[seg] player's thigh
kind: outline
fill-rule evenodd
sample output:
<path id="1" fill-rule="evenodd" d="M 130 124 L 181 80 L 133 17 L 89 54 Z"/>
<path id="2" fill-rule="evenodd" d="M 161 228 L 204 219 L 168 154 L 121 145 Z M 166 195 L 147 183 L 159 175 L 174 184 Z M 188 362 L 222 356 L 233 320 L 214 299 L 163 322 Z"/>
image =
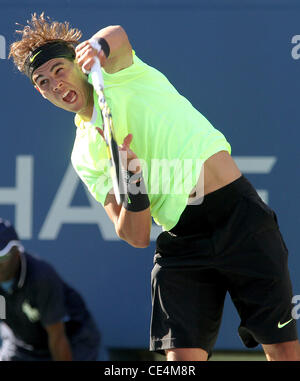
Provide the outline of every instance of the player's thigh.
<path id="1" fill-rule="evenodd" d="M 246 346 L 254 346 L 256 343 L 267 344 L 279 343 L 296 340 L 297 336 L 296 322 L 292 318 L 292 311 L 293 307 L 292 300 L 293 295 L 291 282 L 288 267 L 288 253 L 279 230 L 275 228 L 257 233 L 253 235 L 246 241 L 244 246 L 240 246 L 240 251 L 235 258 L 239 257 L 242 262 L 237 266 L 231 267 L 228 273 L 229 292 L 241 318 L 241 324 L 239 328 L 240 335 Z"/>
<path id="2" fill-rule="evenodd" d="M 200 266 L 165 268 L 156 265 L 152 272 L 152 300 L 153 306 L 151 326 L 152 350 L 163 350 L 177 348 L 199 348 L 210 353 L 215 342 L 220 325 L 226 292 L 226 288 L 218 272 L 212 269 L 207 269 Z"/>

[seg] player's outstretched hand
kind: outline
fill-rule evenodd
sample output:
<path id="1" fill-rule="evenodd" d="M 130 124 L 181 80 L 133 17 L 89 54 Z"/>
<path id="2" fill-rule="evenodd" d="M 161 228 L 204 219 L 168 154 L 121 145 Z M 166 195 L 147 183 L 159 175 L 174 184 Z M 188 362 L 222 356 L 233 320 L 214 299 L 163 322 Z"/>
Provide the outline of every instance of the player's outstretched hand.
<path id="1" fill-rule="evenodd" d="M 89 72 L 91 69 L 94 63 L 94 58 L 96 55 L 99 59 L 102 67 L 104 66 L 106 61 L 106 57 L 103 51 L 101 50 L 98 54 L 97 50 L 93 49 L 89 40 L 86 40 L 78 45 L 75 50 L 76 54 L 76 59 L 78 64 L 84 72 Z"/>
<path id="2" fill-rule="evenodd" d="M 135 173 L 141 172 L 141 165 L 139 160 L 136 154 L 131 150 L 130 146 L 133 139 L 133 135 L 132 134 L 128 134 L 124 139 L 122 144 L 120 146 L 119 144 L 119 149 L 123 168 L 132 172 Z M 105 140 L 103 131 L 100 127 L 96 127 L 97 130 L 104 140 Z"/>

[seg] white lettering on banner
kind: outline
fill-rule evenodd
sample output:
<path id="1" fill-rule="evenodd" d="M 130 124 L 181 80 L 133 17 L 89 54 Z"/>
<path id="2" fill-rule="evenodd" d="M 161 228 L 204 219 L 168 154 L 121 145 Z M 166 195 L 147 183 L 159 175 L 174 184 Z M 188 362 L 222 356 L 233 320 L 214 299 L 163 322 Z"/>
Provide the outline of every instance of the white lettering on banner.
<path id="1" fill-rule="evenodd" d="M 6 319 L 6 303 L 5 299 L 3 295 L 0 295 L 0 319 Z"/>
<path id="2" fill-rule="evenodd" d="M 72 224 L 97 224 L 104 240 L 111 240 L 118 239 L 113 227 L 108 218 L 105 211 L 99 203 L 90 196 L 89 192 L 86 191 L 90 204 L 90 206 L 85 207 L 71 206 L 71 203 L 77 188 L 80 182 L 79 178 L 73 169 L 72 165 L 70 164 L 66 172 L 44 223 L 41 230 L 38 238 L 42 240 L 52 240 L 56 239 L 63 224 L 71 223 Z"/>
<path id="3" fill-rule="evenodd" d="M 98 225 L 102 238 L 108 241 L 119 240 L 114 228 L 114 226 L 103 208 L 91 195 L 85 187 L 84 187 L 90 206 L 81 207 L 77 206 L 70 206 L 77 188 L 80 184 L 80 180 L 78 176 L 75 172 L 71 164 L 70 164 L 66 172 L 49 211 L 38 237 L 41 240 L 52 240 L 56 239 L 63 224 L 94 224 Z M 158 230 L 155 228 L 153 234 Z"/>
<path id="4" fill-rule="evenodd" d="M 294 35 L 292 38 L 291 43 L 296 45 L 292 48 L 291 53 L 292 58 L 296 60 L 300 58 L 300 52 L 299 54 L 300 46 L 300 35 Z"/>
<path id="5" fill-rule="evenodd" d="M 6 41 L 4 36 L 0 35 L 0 59 L 6 59 Z"/>
<path id="6" fill-rule="evenodd" d="M 71 206 L 77 187 L 82 183 L 70 164 L 63 178 L 38 236 L 39 240 L 55 240 L 64 224 L 97 224 L 100 231 L 102 238 L 109 241 L 120 240 L 117 236 L 113 225 L 102 206 L 92 197 L 85 186 L 84 186 L 90 206 Z M 33 156 L 17 156 L 16 163 L 16 186 L 11 188 L 0 188 L 0 205 L 15 205 L 15 225 L 21 239 L 32 239 L 33 185 Z M 266 174 L 270 173 L 277 160 L 276 157 L 270 156 L 255 157 L 241 156 L 233 157 L 241 171 L 245 174 Z M 151 240 L 155 240 L 157 236 L 161 231 L 161 227 L 153 224 L 151 234 Z M 257 191 L 266 203 L 268 201 L 268 190 L 262 189 Z"/>
<path id="7" fill-rule="evenodd" d="M 15 226 L 20 239 L 32 239 L 32 232 L 33 192 L 33 156 L 17 156 L 16 161 L 16 178 L 15 182 L 16 186 L 11 188 L 0 188 L 0 205 L 15 205 Z"/>

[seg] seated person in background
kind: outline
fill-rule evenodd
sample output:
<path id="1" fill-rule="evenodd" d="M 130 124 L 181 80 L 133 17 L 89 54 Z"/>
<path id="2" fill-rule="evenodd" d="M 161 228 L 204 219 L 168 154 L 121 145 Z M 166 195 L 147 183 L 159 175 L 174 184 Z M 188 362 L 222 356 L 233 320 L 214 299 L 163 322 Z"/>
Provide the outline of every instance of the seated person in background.
<path id="1" fill-rule="evenodd" d="M 53 360 L 68 361 L 97 361 L 100 342 L 100 334 L 81 296 L 63 281 L 50 264 L 25 252 L 12 225 L 7 221 L 0 219 L 0 295 L 4 296 L 5 304 L 5 318 L 0 323 L 0 340 L 2 344 L 0 351 L 0 361 L 49 361 Z"/>

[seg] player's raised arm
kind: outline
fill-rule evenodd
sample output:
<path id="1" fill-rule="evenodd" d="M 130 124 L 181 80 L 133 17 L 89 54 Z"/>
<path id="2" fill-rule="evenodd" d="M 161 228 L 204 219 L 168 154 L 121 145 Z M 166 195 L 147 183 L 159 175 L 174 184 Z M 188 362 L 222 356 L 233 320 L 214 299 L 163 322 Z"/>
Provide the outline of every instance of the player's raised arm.
<path id="1" fill-rule="evenodd" d="M 109 26 L 100 30 L 90 38 L 97 40 L 100 44 L 102 49 L 98 55 L 102 67 L 109 73 L 115 73 L 130 66 L 133 62 L 132 55 L 132 48 L 125 31 L 122 27 L 117 25 L 118 26 Z M 90 40 L 86 40 L 76 47 L 76 56 L 78 64 L 86 71 L 90 70 L 94 62 L 93 58 L 97 53 L 91 46 Z"/>

